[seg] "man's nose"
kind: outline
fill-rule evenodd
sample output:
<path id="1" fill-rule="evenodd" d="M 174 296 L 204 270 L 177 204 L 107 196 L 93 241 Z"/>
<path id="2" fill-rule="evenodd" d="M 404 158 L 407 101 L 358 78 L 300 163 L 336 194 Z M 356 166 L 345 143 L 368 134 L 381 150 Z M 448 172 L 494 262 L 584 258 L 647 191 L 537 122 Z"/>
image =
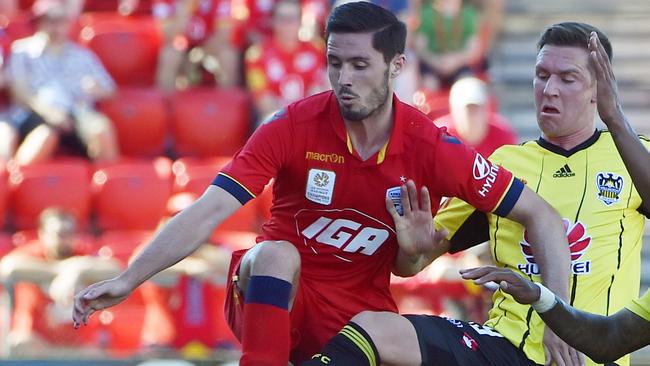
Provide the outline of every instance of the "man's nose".
<path id="1" fill-rule="evenodd" d="M 558 87 L 558 83 L 560 82 L 558 77 L 554 75 L 551 75 L 546 81 L 546 83 L 544 89 L 544 95 L 547 96 L 555 96 L 559 95 Z"/>

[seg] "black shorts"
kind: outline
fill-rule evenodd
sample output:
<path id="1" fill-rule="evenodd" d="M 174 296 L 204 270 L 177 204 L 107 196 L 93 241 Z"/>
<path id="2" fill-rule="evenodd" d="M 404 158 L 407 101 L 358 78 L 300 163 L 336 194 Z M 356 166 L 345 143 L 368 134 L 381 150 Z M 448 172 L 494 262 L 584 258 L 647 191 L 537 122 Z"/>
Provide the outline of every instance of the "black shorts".
<path id="1" fill-rule="evenodd" d="M 27 135 L 37 127 L 46 123 L 42 117 L 33 111 L 20 111 L 23 113 L 14 113 L 12 122 L 18 130 L 20 137 L 20 141 L 24 140 Z M 87 149 L 86 145 L 80 137 L 74 132 L 61 133 L 60 138 L 58 151 L 71 155 L 85 157 Z M 74 123 L 78 123 L 75 119 Z"/>
<path id="2" fill-rule="evenodd" d="M 492 329 L 473 322 L 466 322 L 434 316 L 418 315 L 404 315 L 415 327 L 420 347 L 422 359 L 422 365 L 459 366 L 501 366 L 505 365 L 514 366 L 533 366 L 538 365 L 527 358 L 525 354 L 505 338 Z"/>

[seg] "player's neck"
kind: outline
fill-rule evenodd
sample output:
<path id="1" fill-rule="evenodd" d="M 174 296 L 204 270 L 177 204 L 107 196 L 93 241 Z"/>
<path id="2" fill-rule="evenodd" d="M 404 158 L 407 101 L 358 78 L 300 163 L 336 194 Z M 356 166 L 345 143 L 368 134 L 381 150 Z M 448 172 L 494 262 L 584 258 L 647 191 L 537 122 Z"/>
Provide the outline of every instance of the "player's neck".
<path id="1" fill-rule="evenodd" d="M 360 121 L 352 121 L 344 120 L 346 128 L 352 142 L 354 148 L 362 159 L 366 160 L 376 153 L 388 142 L 393 126 L 393 110 L 392 101 L 389 100 L 382 108 L 376 111 L 367 118 Z"/>
<path id="2" fill-rule="evenodd" d="M 542 132 L 542 138 L 554 145 L 558 146 L 565 150 L 570 150 L 581 144 L 590 138 L 594 134 L 595 126 L 590 125 L 572 134 L 564 136 L 554 136 L 552 137 L 548 136 Z"/>

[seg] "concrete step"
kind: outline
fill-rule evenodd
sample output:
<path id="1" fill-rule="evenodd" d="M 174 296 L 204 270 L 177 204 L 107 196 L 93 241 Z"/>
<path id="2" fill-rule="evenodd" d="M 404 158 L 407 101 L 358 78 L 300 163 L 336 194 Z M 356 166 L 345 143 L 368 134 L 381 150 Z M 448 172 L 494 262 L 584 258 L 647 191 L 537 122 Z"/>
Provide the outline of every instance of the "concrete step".
<path id="1" fill-rule="evenodd" d="M 572 12 L 577 13 L 587 12 L 596 13 L 618 13 L 637 12 L 646 10 L 650 10 L 650 5 L 647 1 L 641 0 L 620 0 L 616 1 L 606 0 L 591 0 L 588 2 L 577 0 L 547 0 L 543 1 L 529 0 L 509 0 L 506 4 L 508 13 L 527 13 L 534 12 L 557 13 L 568 13 Z"/>
<path id="2" fill-rule="evenodd" d="M 533 35 L 510 34 L 502 36 L 499 40 L 498 46 L 492 52 L 493 59 L 528 60 L 533 63 L 537 54 L 537 48 L 538 34 Z M 642 33 L 627 36 L 623 36 L 616 34 L 609 37 L 613 47 L 614 60 L 622 60 L 620 59 L 650 62 L 650 31 Z"/>
<path id="3" fill-rule="evenodd" d="M 555 23 L 567 21 L 576 21 L 590 24 L 600 29 L 607 35 L 631 35 L 650 31 L 650 22 L 647 21 L 647 17 L 650 12 L 650 5 L 647 9 L 623 14 L 619 13 L 608 13 L 596 14 L 586 11 L 573 13 L 564 11 L 559 13 L 545 12 L 535 12 L 520 14 L 507 13 L 504 18 L 504 21 L 500 28 L 500 34 L 529 35 L 538 35 L 548 26 Z"/>

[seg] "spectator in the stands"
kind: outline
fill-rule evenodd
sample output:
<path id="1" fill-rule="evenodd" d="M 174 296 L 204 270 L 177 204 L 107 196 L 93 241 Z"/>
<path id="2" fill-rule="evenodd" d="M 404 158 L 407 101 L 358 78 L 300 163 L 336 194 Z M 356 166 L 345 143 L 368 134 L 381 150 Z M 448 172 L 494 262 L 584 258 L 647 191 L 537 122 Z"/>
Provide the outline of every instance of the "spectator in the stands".
<path id="1" fill-rule="evenodd" d="M 307 96 L 326 89 L 325 71 L 325 53 L 322 41 L 302 41 L 299 37 L 299 31 L 301 24 L 301 6 L 298 0 L 279 0 L 273 9 L 272 36 L 261 43 L 253 45 L 246 51 L 245 60 L 245 70 L 247 85 L 252 93 L 259 120 L 263 120 L 265 117 L 292 102 Z"/>
<path id="2" fill-rule="evenodd" d="M 112 123 L 106 116 L 95 110 L 95 102 L 112 94 L 115 88 L 115 84 L 96 56 L 91 51 L 76 44 L 69 39 L 69 30 L 72 20 L 63 0 L 36 0 L 32 9 L 37 31 L 33 36 L 15 41 L 12 46 L 6 70 L 13 104 L 9 119 L 19 133 L 21 140 L 14 158 L 21 164 L 29 164 L 46 160 L 61 148 L 69 152 L 87 156 L 93 160 L 102 161 L 115 160 L 119 154 L 117 139 Z"/>
<path id="3" fill-rule="evenodd" d="M 70 212 L 56 208 L 47 208 L 39 215 L 37 239 L 20 245 L 0 261 L 0 275 L 5 283 L 15 283 L 14 292 L 15 296 L 11 330 L 7 341 L 13 354 L 27 356 L 44 355 L 55 346 L 92 346 L 95 340 L 92 336 L 92 329 L 82 333 L 75 332 L 71 324 L 70 313 L 74 294 L 77 289 L 95 281 L 102 280 L 119 272 L 119 265 L 113 260 L 92 256 L 93 247 L 78 230 L 75 216 Z"/>
<path id="4" fill-rule="evenodd" d="M 159 0 L 153 4 L 153 15 L 159 19 L 163 31 L 164 43 L 160 51 L 157 72 L 157 85 L 166 90 L 181 89 L 203 83 L 203 71 L 208 72 L 219 87 L 228 87 L 237 86 L 240 82 L 240 56 L 238 51 L 232 43 L 234 24 L 230 0 Z"/>
<path id="5" fill-rule="evenodd" d="M 490 156 L 494 150 L 503 145 L 517 143 L 517 136 L 505 118 L 493 110 L 495 103 L 491 103 L 486 83 L 477 78 L 467 77 L 459 80 L 452 86 L 449 99 L 451 113 L 436 120 L 436 125 L 447 127 L 450 133 L 458 137 L 466 144 L 472 146 L 485 157 Z"/>
<path id="6" fill-rule="evenodd" d="M 421 86 L 429 90 L 448 89 L 455 80 L 464 75 L 479 73 L 484 70 L 486 62 L 479 43 L 480 13 L 476 6 L 462 0 L 416 0 L 411 10 L 415 29 L 413 48 L 419 60 L 420 72 L 422 79 Z"/>

